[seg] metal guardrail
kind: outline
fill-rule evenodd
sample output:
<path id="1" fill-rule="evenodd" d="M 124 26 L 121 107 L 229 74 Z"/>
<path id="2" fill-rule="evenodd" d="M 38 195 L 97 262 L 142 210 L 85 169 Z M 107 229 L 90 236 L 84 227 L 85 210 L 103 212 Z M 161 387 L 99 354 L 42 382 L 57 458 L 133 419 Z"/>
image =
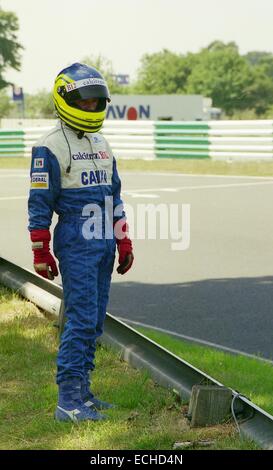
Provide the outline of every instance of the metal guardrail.
<path id="1" fill-rule="evenodd" d="M 229 159 L 233 160 L 244 159 L 273 159 L 273 147 L 272 143 L 273 133 L 273 120 L 220 120 L 218 121 L 203 121 L 181 122 L 170 121 L 166 122 L 160 121 L 155 121 L 155 154 L 156 158 L 205 158 L 220 159 L 224 160 Z"/>
<path id="2" fill-rule="evenodd" d="M 252 120 L 188 121 L 161 121 L 139 120 L 110 120 L 106 119 L 101 132 L 107 139 L 116 157 L 153 159 L 168 158 L 181 158 L 188 159 L 195 158 L 243 160 L 255 159 L 272 160 L 273 156 L 273 120 Z M 32 127 L 28 127 L 27 120 L 25 126 L 19 129 L 7 128 L 0 129 L 0 156 L 30 156 L 31 148 L 41 135 L 56 124 L 56 120 L 32 120 Z M 9 120 L 4 120 L 7 127 Z M 24 126 L 24 120 L 21 120 L 21 125 Z"/>
<path id="3" fill-rule="evenodd" d="M 136 368 L 144 368 L 148 370 L 155 381 L 161 385 L 178 392 L 182 399 L 189 399 L 193 385 L 202 384 L 224 386 L 221 383 L 165 349 L 108 313 L 106 317 L 104 334 L 102 338 L 103 342 L 121 350 L 123 359 Z M 44 279 L 32 272 L 16 265 L 0 257 L 0 283 L 15 290 L 23 296 L 33 302 L 48 313 L 58 316 L 62 303 L 62 287 Z M 234 411 L 239 428 L 242 434 L 254 440 L 264 449 L 273 449 L 273 416 L 260 408 L 245 397 L 232 390 L 234 405 Z"/>
<path id="4" fill-rule="evenodd" d="M 103 128 L 101 132 L 108 140 L 115 155 L 119 157 L 134 158 L 141 158 L 150 159 L 154 158 L 154 137 L 153 133 L 154 125 L 153 121 L 132 121 L 121 120 L 117 121 L 105 121 Z M 20 129 L 4 128 L 0 128 L 0 157 L 30 157 L 32 148 L 40 137 L 55 126 L 57 120 L 52 120 L 51 125 L 48 119 L 44 126 L 30 127 L 24 127 Z"/>

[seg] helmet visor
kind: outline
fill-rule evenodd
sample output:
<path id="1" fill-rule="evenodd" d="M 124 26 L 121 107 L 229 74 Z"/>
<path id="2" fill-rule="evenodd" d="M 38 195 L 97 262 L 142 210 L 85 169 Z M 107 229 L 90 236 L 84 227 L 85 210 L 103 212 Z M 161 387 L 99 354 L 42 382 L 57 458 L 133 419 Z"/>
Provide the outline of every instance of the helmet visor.
<path id="1" fill-rule="evenodd" d="M 110 101 L 110 97 L 106 82 L 102 79 L 89 78 L 91 79 L 81 80 L 70 83 L 65 86 L 65 100 L 68 105 L 72 105 L 77 100 L 92 98 L 104 98 L 108 101 Z"/>
<path id="2" fill-rule="evenodd" d="M 83 111 L 94 112 L 100 112 L 105 110 L 106 108 L 106 98 L 92 98 L 97 101 L 96 102 L 95 104 L 88 104 L 84 105 L 84 101 L 88 102 L 91 98 L 82 98 L 79 100 L 77 100 L 70 104 L 71 107 L 83 110 Z"/>

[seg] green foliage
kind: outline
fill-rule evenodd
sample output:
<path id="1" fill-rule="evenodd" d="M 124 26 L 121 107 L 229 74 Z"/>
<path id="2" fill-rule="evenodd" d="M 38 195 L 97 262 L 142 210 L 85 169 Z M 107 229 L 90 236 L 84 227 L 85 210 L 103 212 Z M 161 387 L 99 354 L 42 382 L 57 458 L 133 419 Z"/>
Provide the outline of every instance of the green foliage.
<path id="1" fill-rule="evenodd" d="M 250 65 L 255 66 L 272 62 L 273 60 L 273 54 L 269 52 L 261 51 L 249 51 L 244 57 Z"/>
<path id="2" fill-rule="evenodd" d="M 203 346 L 190 342 L 184 341 L 169 335 L 154 330 L 140 327 L 138 330 L 151 339 L 183 359 L 190 362 L 194 366 L 199 368 L 222 383 L 226 386 L 239 391 L 247 396 L 255 403 L 269 413 L 273 413 L 272 387 L 273 373 L 272 364 L 264 361 L 258 358 L 249 358 L 243 355 L 235 355 L 223 352 L 216 349 Z"/>
<path id="3" fill-rule="evenodd" d="M 112 63 L 109 59 L 101 55 L 97 56 L 92 56 L 84 57 L 81 62 L 96 68 L 104 77 L 107 82 L 108 87 L 111 94 L 128 94 L 130 91 L 129 87 L 125 86 L 118 85 L 113 77 L 114 73 Z"/>
<path id="4" fill-rule="evenodd" d="M 5 92 L 4 90 L 0 90 L 0 119 L 2 118 L 9 117 L 10 112 L 15 108 L 15 106 L 11 101 L 9 97 Z"/>
<path id="5" fill-rule="evenodd" d="M 188 421 L 184 416 L 186 408 L 170 390 L 164 389 L 152 381 L 148 372 L 131 368 L 128 364 L 120 360 L 120 354 L 109 347 L 98 348 L 96 355 L 96 371 L 92 376 L 92 390 L 102 398 L 118 405 L 114 409 L 107 412 L 109 419 L 103 422 L 83 422 L 79 425 L 58 422 L 53 418 L 57 397 L 57 388 L 55 382 L 55 362 L 58 346 L 57 334 L 50 322 L 44 318 L 34 305 L 21 299 L 9 290 L 0 286 L 0 363 L 1 383 L 0 406 L 0 450 L 58 450 L 62 449 L 73 450 L 107 449 L 112 450 L 126 449 L 137 450 L 172 450 L 175 442 L 190 441 L 195 449 L 202 448 L 198 441 L 211 440 L 211 449 L 257 449 L 255 443 L 240 440 L 233 425 L 228 424 L 191 430 Z"/>
<path id="6" fill-rule="evenodd" d="M 14 69 L 19 70 L 20 66 L 20 53 L 23 48 L 21 44 L 18 43 L 17 39 L 18 23 L 18 19 L 14 13 L 5 11 L 0 7 L 0 89 L 5 88 L 9 83 L 3 78 L 3 74 L 9 66 Z"/>
<path id="7" fill-rule="evenodd" d="M 186 160 L 173 158 L 168 158 L 152 160 L 132 159 L 125 159 L 119 158 L 118 165 L 120 171 L 133 172 L 140 172 L 144 173 L 151 172 L 190 174 L 216 175 L 243 176 L 254 176 L 273 177 L 273 160 L 237 161 L 230 162 L 219 160 L 206 159 L 202 160 L 190 159 Z M 0 169 L 29 169 L 30 165 L 30 159 L 25 157 L 0 157 Z M 242 112 L 236 117 L 239 119 L 247 119 L 244 114 L 247 110 Z M 1 297 L 0 299 L 0 312 L 1 310 Z M 253 119 L 255 116 L 249 116 Z M 273 111 L 271 116 L 273 116 Z"/>
<path id="8" fill-rule="evenodd" d="M 157 53 L 144 55 L 141 60 L 141 65 L 138 72 L 138 79 L 134 87 L 133 92 L 140 94 L 169 94 L 184 93 L 188 77 L 191 73 L 194 62 L 194 56 L 190 55 L 187 57 L 172 52 L 166 49 Z"/>
<path id="9" fill-rule="evenodd" d="M 232 115 L 233 116 L 229 116 L 229 119 L 234 120 L 257 120 L 258 118 L 257 114 L 255 109 L 251 109 L 247 108 L 248 109 L 240 110 L 235 110 Z"/>
<path id="10" fill-rule="evenodd" d="M 273 104 L 273 73 L 272 78 L 267 74 L 266 74 L 262 65 L 251 68 L 253 69 L 251 70 L 252 78 L 252 82 L 248 88 L 248 106 L 255 110 L 257 118 L 261 118 L 266 116 L 269 109 Z"/>
<path id="11" fill-rule="evenodd" d="M 25 97 L 25 118 L 45 118 L 52 119 L 56 118 L 54 106 L 52 98 L 52 93 L 45 90 L 42 90 L 32 95 L 27 94 Z"/>
<path id="12" fill-rule="evenodd" d="M 265 52 L 249 52 L 245 57 L 239 54 L 238 46 L 233 42 L 226 43 L 216 40 L 195 54 L 189 53 L 185 56 L 166 50 L 152 54 L 146 54 L 142 57 L 136 83 L 133 88 L 134 93 L 147 94 L 201 94 L 212 98 L 214 106 L 220 107 L 230 117 L 239 112 L 247 112 L 256 118 L 266 116 L 273 102 L 273 54 Z"/>
<path id="13" fill-rule="evenodd" d="M 244 58 L 242 58 L 234 47 L 219 47 L 219 43 L 217 47 L 209 47 L 200 52 L 197 63 L 189 77 L 186 91 L 190 94 L 200 94 L 211 97 L 215 106 L 223 108 L 228 115 L 231 115 L 235 109 L 242 109 L 249 108 L 252 98 L 249 90 L 253 82 L 253 75 L 251 72 L 251 68 L 247 63 Z"/>
<path id="14" fill-rule="evenodd" d="M 135 83 L 130 86 L 122 86 L 117 84 L 113 77 L 113 67 L 111 61 L 101 55 L 84 57 L 83 62 L 96 68 L 102 73 L 107 81 L 111 94 L 199 94 L 212 98 L 214 106 L 219 107 L 223 110 L 223 114 L 232 119 L 241 117 L 245 119 L 272 118 L 273 114 L 273 54 L 261 51 L 252 51 L 245 55 L 240 55 L 237 44 L 233 42 L 226 43 L 216 40 L 196 53 L 189 53 L 185 55 L 179 54 L 166 49 L 152 54 L 145 54 L 142 58 Z M 26 100 L 26 117 L 35 118 L 54 118 L 55 115 L 50 93 L 43 90 L 33 95 L 27 95 Z"/>
<path id="15" fill-rule="evenodd" d="M 230 42 L 226 44 L 221 41 L 217 40 L 215 40 L 207 46 L 207 48 L 202 49 L 205 51 L 207 50 L 211 52 L 221 51 L 222 52 L 227 50 L 232 51 L 238 54 L 239 52 L 239 50 L 237 44 L 234 42 Z"/>

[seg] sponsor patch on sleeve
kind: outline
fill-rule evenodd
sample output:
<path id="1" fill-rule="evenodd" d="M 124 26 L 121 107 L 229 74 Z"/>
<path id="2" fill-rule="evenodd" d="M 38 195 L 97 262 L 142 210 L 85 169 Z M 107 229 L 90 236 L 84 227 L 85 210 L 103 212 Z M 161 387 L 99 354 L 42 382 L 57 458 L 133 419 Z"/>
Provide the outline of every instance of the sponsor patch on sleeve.
<path id="1" fill-rule="evenodd" d="M 33 173 L 31 177 L 31 189 L 48 189 L 49 176 L 48 173 L 40 173 L 36 172 L 38 173 Z"/>
<path id="2" fill-rule="evenodd" d="M 44 158 L 34 158 L 34 167 L 35 169 L 39 168 L 43 168 L 44 166 Z"/>

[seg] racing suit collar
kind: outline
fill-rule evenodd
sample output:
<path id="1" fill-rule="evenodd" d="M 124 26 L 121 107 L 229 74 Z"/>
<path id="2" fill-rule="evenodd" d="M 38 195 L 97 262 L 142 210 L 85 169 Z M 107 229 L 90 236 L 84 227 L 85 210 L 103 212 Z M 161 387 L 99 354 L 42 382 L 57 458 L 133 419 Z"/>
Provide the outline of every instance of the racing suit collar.
<path id="1" fill-rule="evenodd" d="M 85 132 L 74 128 L 63 121 L 62 122 L 59 118 L 58 126 L 59 124 L 59 127 L 63 127 L 64 128 L 66 132 L 71 132 L 79 138 L 77 139 L 82 139 L 85 134 Z"/>

